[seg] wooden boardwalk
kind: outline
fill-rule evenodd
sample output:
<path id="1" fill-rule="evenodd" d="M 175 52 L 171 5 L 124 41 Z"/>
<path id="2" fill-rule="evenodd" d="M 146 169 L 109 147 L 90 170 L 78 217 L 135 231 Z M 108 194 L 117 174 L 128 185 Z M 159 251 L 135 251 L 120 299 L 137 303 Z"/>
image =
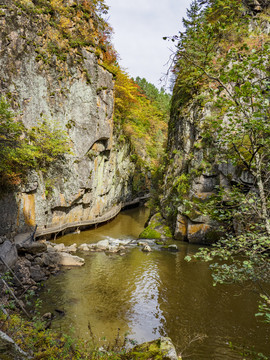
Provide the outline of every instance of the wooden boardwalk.
<path id="1" fill-rule="evenodd" d="M 81 228 L 100 224 L 111 220 L 117 216 L 123 208 L 140 203 L 142 201 L 148 199 L 151 195 L 145 195 L 145 196 L 137 198 L 129 202 L 121 203 L 115 206 L 110 210 L 104 214 L 100 216 L 93 219 L 85 220 L 69 223 L 59 224 L 54 226 L 50 226 L 42 229 L 37 228 L 36 234 L 35 235 L 35 239 L 46 235 L 57 234 L 64 231 L 68 229 L 73 229 L 75 230 Z"/>

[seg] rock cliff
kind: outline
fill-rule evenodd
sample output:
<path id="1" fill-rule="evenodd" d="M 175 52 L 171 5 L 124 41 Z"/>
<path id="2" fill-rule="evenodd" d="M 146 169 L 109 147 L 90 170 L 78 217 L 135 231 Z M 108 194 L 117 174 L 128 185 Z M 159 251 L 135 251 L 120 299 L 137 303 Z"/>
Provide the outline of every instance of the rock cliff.
<path id="1" fill-rule="evenodd" d="M 86 24 L 93 33 L 95 18 L 83 8 L 83 2 L 70 2 L 65 6 L 71 11 L 71 16 L 64 16 L 66 33 L 55 26 L 55 19 L 59 20 L 61 25 L 61 12 L 57 13 L 53 8 L 40 7 L 36 5 L 43 2 L 21 1 L 12 2 L 0 0 L 0 47 L 1 51 L 0 64 L 0 91 L 10 102 L 17 118 L 22 120 L 24 125 L 29 128 L 46 118 L 53 128 L 57 126 L 68 132 L 68 136 L 72 149 L 72 154 L 67 155 L 49 168 L 46 174 L 33 171 L 29 174 L 27 183 L 19 185 L 15 191 L 0 195 L 0 234 L 12 234 L 29 231 L 38 224 L 38 231 L 61 224 L 95 220 L 109 211 L 115 206 L 133 199 L 137 194 L 133 193 L 132 182 L 136 167 L 130 158 L 130 147 L 128 143 L 119 140 L 121 129 L 115 129 L 113 124 L 114 86 L 113 74 L 106 70 L 100 61 L 102 55 L 94 42 L 82 43 L 72 37 L 76 23 L 76 17 L 80 16 L 78 21 Z"/>
<path id="2" fill-rule="evenodd" d="M 244 167 L 233 165 L 228 155 L 226 162 L 221 160 L 214 142 L 206 135 L 207 119 L 216 117 L 217 110 L 214 106 L 213 98 L 209 93 L 215 76 L 218 77 L 218 71 L 204 82 L 203 77 L 207 72 L 199 74 L 202 68 L 194 66 L 197 58 L 193 58 L 185 68 L 180 68 L 173 95 L 167 148 L 168 158 L 163 183 L 162 192 L 159 196 L 160 208 L 163 216 L 170 225 L 175 238 L 193 243 L 210 244 L 217 240 L 227 230 L 237 232 L 241 222 L 235 217 L 231 221 L 229 230 L 224 215 L 224 222 L 214 215 L 214 200 L 220 193 L 220 189 L 223 189 L 223 194 L 219 200 L 219 208 L 226 205 L 229 193 L 233 186 L 246 192 L 254 187 L 254 177 Z M 249 45 L 255 39 L 263 38 L 266 43 L 269 32 L 269 14 L 266 10 L 261 17 L 260 12 L 266 9 L 270 1 L 259 1 L 245 1 L 245 12 L 238 14 L 240 20 L 235 20 L 238 24 L 245 23 L 237 27 L 248 25 L 246 41 Z M 223 50 L 222 43 L 218 43 L 214 57 L 214 62 Z M 231 27 L 226 39 L 218 41 L 226 41 L 234 31 Z M 194 80 L 194 85 L 189 90 L 188 83 Z M 216 16 L 218 10 L 214 8 L 213 12 Z M 242 21 L 247 13 L 249 14 L 246 20 Z M 226 43 L 227 49 L 233 45 Z M 201 82 L 198 87 L 198 78 Z M 189 65 L 192 70 L 187 70 Z M 185 72 L 189 75 L 181 75 Z M 183 82 L 184 76 L 186 76 L 185 82 Z M 226 113 L 223 120 L 226 121 Z M 235 36 L 233 41 L 237 41 Z"/>

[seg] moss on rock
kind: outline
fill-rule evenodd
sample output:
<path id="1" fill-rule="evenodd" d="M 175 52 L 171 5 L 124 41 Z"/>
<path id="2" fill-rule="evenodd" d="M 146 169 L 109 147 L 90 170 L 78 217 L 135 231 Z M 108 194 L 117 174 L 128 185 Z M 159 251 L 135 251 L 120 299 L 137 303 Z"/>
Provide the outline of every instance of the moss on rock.
<path id="1" fill-rule="evenodd" d="M 157 239 L 172 238 L 172 234 L 169 227 L 167 226 L 165 221 L 161 215 L 162 214 L 158 213 L 151 217 L 149 224 L 139 236 L 140 238 L 149 239 Z"/>
<path id="2" fill-rule="evenodd" d="M 161 360 L 180 360 L 182 357 L 178 357 L 175 349 L 173 343 L 172 345 L 171 339 L 166 337 L 161 338 L 150 342 L 148 342 L 138 345 L 132 349 L 125 355 L 124 359 L 127 360 L 135 359 L 146 360 L 150 359 Z"/>

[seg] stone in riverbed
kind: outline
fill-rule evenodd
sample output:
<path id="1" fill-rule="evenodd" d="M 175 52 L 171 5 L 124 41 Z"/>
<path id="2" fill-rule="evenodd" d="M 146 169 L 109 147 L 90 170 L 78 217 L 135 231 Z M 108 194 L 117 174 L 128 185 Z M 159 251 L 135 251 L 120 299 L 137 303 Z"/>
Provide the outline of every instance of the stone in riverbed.
<path id="1" fill-rule="evenodd" d="M 165 360 L 181 360 L 181 357 L 177 355 L 175 348 L 170 338 L 166 337 L 161 337 L 161 338 L 153 341 L 144 343 L 136 346 L 129 351 L 124 357 L 125 360 L 139 359 L 144 360 L 156 359 Z"/>
<path id="2" fill-rule="evenodd" d="M 84 259 L 64 252 L 51 251 L 48 253 L 44 253 L 42 257 L 42 260 L 45 266 L 50 266 L 48 267 L 54 268 L 56 267 L 57 272 L 58 270 L 58 265 L 69 266 L 80 266 L 84 265 Z"/>
<path id="3" fill-rule="evenodd" d="M 173 244 L 168 246 L 168 251 L 174 252 L 178 252 L 179 251 L 177 245 Z"/>
<path id="4" fill-rule="evenodd" d="M 88 245 L 89 244 L 81 244 L 78 248 L 79 250 L 84 251 L 90 251 L 90 249 Z"/>
<path id="5" fill-rule="evenodd" d="M 64 244 L 63 243 L 59 243 L 61 244 L 58 244 L 53 247 L 54 251 L 61 252 L 63 251 L 64 252 L 66 248 Z"/>
<path id="6" fill-rule="evenodd" d="M 96 245 L 95 243 L 95 247 L 101 250 L 107 250 L 109 246 L 110 245 L 108 240 L 103 240 L 99 241 Z"/>
<path id="7" fill-rule="evenodd" d="M 66 246 L 65 252 L 70 252 L 68 253 L 72 252 L 73 252 L 73 253 L 77 251 L 77 244 L 75 243 L 71 245 L 67 247 Z"/>
<path id="8" fill-rule="evenodd" d="M 80 266 L 84 265 L 85 262 L 84 259 L 77 256 L 72 255 L 68 253 L 62 252 L 63 253 L 59 253 L 59 260 L 58 264 L 60 265 L 67 266 Z"/>
<path id="9" fill-rule="evenodd" d="M 150 246 L 147 244 L 146 243 L 142 249 L 143 252 L 151 252 L 152 251 Z"/>

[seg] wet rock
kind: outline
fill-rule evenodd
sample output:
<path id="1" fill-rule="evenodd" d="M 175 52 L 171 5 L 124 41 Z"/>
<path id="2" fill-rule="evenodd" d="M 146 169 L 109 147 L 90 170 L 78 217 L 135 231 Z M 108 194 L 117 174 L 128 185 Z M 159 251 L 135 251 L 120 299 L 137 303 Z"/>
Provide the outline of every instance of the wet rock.
<path id="1" fill-rule="evenodd" d="M 142 251 L 145 252 L 151 252 L 152 251 L 150 246 L 147 244 L 143 246 Z"/>
<path id="2" fill-rule="evenodd" d="M 105 250 L 111 253 L 117 253 L 119 251 L 119 247 L 117 246 L 109 245 L 107 249 Z"/>
<path id="3" fill-rule="evenodd" d="M 75 243 L 65 248 L 65 252 L 73 252 L 73 253 L 77 251 L 77 244 Z"/>
<path id="4" fill-rule="evenodd" d="M 90 249 L 88 245 L 89 244 L 81 244 L 78 248 L 79 250 L 84 251 L 89 251 Z"/>
<path id="5" fill-rule="evenodd" d="M 173 244 L 168 246 L 168 251 L 174 252 L 178 252 L 179 251 L 177 245 Z"/>
<path id="6" fill-rule="evenodd" d="M 66 249 L 65 245 L 62 243 L 60 244 L 56 244 L 58 245 L 53 246 L 53 250 L 58 252 L 62 252 L 63 250 L 63 253 Z"/>
<path id="7" fill-rule="evenodd" d="M 136 346 L 127 353 L 126 359 L 143 359 L 148 360 L 152 359 L 169 360 L 181 360 L 181 357 L 177 355 L 175 348 L 170 338 L 166 337 L 161 337 L 161 338 L 153 341 L 144 343 Z"/>
<path id="8" fill-rule="evenodd" d="M 77 256 L 71 255 L 72 254 L 61 252 L 63 253 L 59 253 L 59 263 L 57 264 L 64 266 L 80 266 L 84 265 L 85 262 L 84 259 Z"/>
<path id="9" fill-rule="evenodd" d="M 5 272 L 7 269 L 6 265 L 3 263 L 5 263 L 11 268 L 16 264 L 18 257 L 16 246 L 10 242 L 10 241 L 5 238 L 2 237 L 2 243 L 0 246 L 0 254 L 1 258 L 3 261 L 0 260 L 0 272 Z"/>
<path id="10" fill-rule="evenodd" d="M 51 252 L 47 253 L 44 253 L 41 258 L 45 266 L 56 266 L 59 262 L 60 257 L 58 252 Z"/>
<path id="11" fill-rule="evenodd" d="M 172 235 L 170 230 L 166 223 L 165 219 L 162 217 L 160 213 L 156 213 L 158 214 L 153 215 L 150 220 L 148 225 L 144 230 L 139 236 L 140 238 L 145 239 L 165 239 L 172 238 Z"/>
<path id="12" fill-rule="evenodd" d="M 45 252 L 47 250 L 47 246 L 46 243 L 39 241 L 30 243 L 22 244 L 17 244 L 17 250 L 19 254 L 25 254 L 25 253 L 34 255 L 37 254 Z"/>
<path id="13" fill-rule="evenodd" d="M 137 245 L 138 243 L 138 246 L 145 246 L 148 244 L 146 242 L 138 241 Z"/>
<path id="14" fill-rule="evenodd" d="M 109 246 L 109 241 L 107 240 L 102 240 L 100 241 L 96 244 L 95 245 L 98 249 L 102 250 L 106 250 Z"/>

